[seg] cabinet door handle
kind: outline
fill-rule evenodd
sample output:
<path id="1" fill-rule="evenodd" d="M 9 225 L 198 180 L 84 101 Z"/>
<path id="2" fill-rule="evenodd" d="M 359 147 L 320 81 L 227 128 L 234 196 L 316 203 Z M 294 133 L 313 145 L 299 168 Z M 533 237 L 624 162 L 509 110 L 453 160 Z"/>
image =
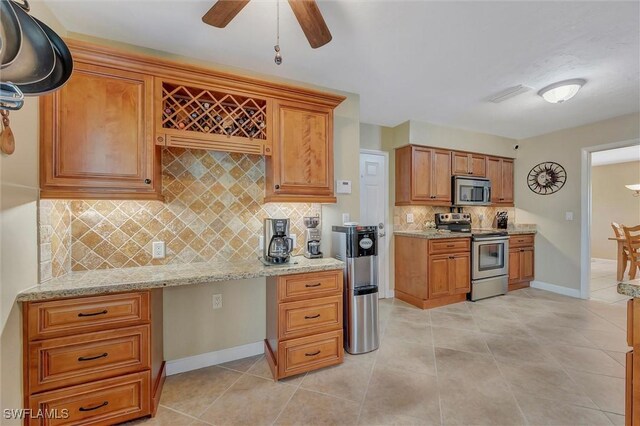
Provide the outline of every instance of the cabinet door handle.
<path id="1" fill-rule="evenodd" d="M 318 350 L 318 351 L 311 353 L 305 353 L 305 356 L 309 357 L 314 356 L 315 356 L 321 353 L 321 350 Z"/>
<path id="2" fill-rule="evenodd" d="M 105 353 L 96 356 L 88 357 L 80 357 L 79 356 L 78 361 L 82 362 L 85 361 L 89 361 L 98 359 L 103 358 L 108 356 L 108 353 L 105 352 Z"/>
<path id="3" fill-rule="evenodd" d="M 313 284 L 306 284 L 305 287 L 310 288 L 314 287 L 318 287 L 321 286 L 321 283 L 317 283 Z"/>
<path id="4" fill-rule="evenodd" d="M 84 407 L 80 407 L 79 410 L 79 411 L 84 412 L 89 411 L 93 411 L 108 405 L 108 401 L 104 401 L 102 404 L 96 405 L 98 406 L 88 408 Z"/>
<path id="5" fill-rule="evenodd" d="M 525 250 L 524 249 L 520 249 L 520 252 L 524 252 Z"/>
<path id="6" fill-rule="evenodd" d="M 449 244 L 445 246 L 448 248 L 452 248 L 456 246 L 453 244 Z"/>
<path id="7" fill-rule="evenodd" d="M 318 318 L 322 315 L 318 314 L 317 314 L 315 315 L 310 316 L 306 316 L 303 318 L 308 319 L 313 319 Z"/>
<path id="8" fill-rule="evenodd" d="M 78 313 L 78 317 L 88 317 L 92 316 L 103 315 L 108 313 L 108 312 L 105 308 L 105 310 L 99 312 L 91 313 Z"/>

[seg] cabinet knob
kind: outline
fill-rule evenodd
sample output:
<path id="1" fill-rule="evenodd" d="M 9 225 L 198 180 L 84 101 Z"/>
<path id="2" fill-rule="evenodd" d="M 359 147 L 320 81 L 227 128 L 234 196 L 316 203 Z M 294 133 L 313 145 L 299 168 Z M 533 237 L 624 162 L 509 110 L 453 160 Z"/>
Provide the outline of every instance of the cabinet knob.
<path id="1" fill-rule="evenodd" d="M 163 142 L 164 140 L 164 138 L 160 136 L 161 137 L 157 137 L 157 141 L 159 142 Z"/>
<path id="2" fill-rule="evenodd" d="M 151 182 L 151 179 L 148 179 L 148 178 L 144 180 L 144 183 L 148 185 L 151 184 L 152 180 Z"/>
<path id="3" fill-rule="evenodd" d="M 280 189 L 280 185 L 278 184 L 276 184 L 275 187 L 276 190 Z"/>

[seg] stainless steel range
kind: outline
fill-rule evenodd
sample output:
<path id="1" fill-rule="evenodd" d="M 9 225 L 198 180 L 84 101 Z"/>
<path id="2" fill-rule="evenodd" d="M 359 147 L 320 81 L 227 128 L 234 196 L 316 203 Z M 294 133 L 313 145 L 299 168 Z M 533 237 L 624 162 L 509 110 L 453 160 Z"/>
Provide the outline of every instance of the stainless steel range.
<path id="1" fill-rule="evenodd" d="M 447 213 L 443 214 L 436 214 L 436 228 L 445 229 L 455 232 L 470 234 L 472 239 L 471 266 L 471 288 L 470 299 L 474 301 L 507 293 L 508 287 L 508 261 L 509 239 L 507 231 L 498 231 L 491 229 L 476 229 L 472 228 L 470 215 L 463 213 Z"/>

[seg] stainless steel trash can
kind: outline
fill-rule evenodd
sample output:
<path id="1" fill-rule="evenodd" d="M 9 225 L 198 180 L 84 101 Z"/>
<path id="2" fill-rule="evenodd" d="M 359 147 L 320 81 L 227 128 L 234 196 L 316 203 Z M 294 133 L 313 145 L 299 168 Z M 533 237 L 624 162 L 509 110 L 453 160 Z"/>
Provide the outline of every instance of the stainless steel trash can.
<path id="1" fill-rule="evenodd" d="M 332 256 L 345 262 L 344 277 L 343 307 L 344 313 L 344 346 L 346 351 L 352 354 L 359 354 L 373 351 L 379 347 L 378 300 L 378 286 L 377 227 L 373 226 L 333 226 L 332 241 Z"/>

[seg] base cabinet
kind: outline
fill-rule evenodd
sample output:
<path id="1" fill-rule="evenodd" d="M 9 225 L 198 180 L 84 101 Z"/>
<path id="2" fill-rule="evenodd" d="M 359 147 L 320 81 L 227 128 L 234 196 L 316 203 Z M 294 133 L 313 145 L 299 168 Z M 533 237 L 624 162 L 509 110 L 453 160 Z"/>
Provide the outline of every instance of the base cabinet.
<path id="1" fill-rule="evenodd" d="M 625 426 L 640 426 L 640 298 L 634 298 L 627 301 L 627 344 L 633 349 L 626 354 L 625 396 Z"/>
<path id="2" fill-rule="evenodd" d="M 344 358 L 343 339 L 343 270 L 334 270 L 312 273 L 294 274 L 267 278 L 267 337 L 265 341 L 265 354 L 275 380 L 342 363 Z"/>
<path id="3" fill-rule="evenodd" d="M 535 276 L 535 270 L 534 255 L 535 251 L 533 234 L 528 234 L 524 235 L 510 236 L 509 259 L 509 289 L 510 291 L 526 287 L 528 287 Z"/>
<path id="4" fill-rule="evenodd" d="M 452 238 L 431 240 L 405 236 L 395 235 L 395 297 L 406 302 L 423 309 L 435 307 L 466 300 L 467 295 L 470 291 L 470 238 Z"/>
<path id="5" fill-rule="evenodd" d="M 33 413 L 44 412 L 53 413 L 52 418 L 34 417 L 25 419 L 25 425 L 109 425 L 155 414 L 165 376 L 162 336 L 162 289 L 98 296 L 92 296 L 36 302 L 25 302 L 23 307 L 24 333 L 23 349 L 24 353 L 24 403 Z"/>

